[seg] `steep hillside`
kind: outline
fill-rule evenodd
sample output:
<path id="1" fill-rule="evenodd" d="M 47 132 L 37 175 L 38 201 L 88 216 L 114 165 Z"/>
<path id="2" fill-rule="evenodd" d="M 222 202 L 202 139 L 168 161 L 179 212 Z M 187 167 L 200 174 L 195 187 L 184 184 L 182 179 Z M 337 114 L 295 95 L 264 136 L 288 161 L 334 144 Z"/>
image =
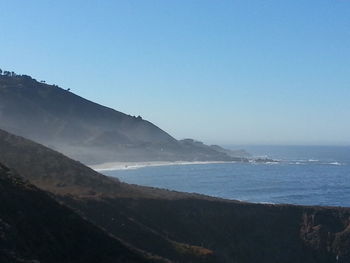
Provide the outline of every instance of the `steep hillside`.
<path id="1" fill-rule="evenodd" d="M 182 193 L 152 188 L 126 184 L 112 178 L 97 173 L 93 170 L 54 151 L 41 145 L 0 130 L 0 161 L 18 172 L 31 182 L 40 188 L 55 194 L 57 199 L 71 206 L 78 203 L 85 207 L 84 201 L 95 200 L 99 204 L 107 204 L 108 208 L 113 208 L 106 203 L 106 198 L 110 198 L 118 200 L 129 199 L 155 199 L 170 200 L 186 198 L 210 198 L 199 195 Z M 206 249 L 172 240 L 157 231 L 138 223 L 138 217 L 134 218 L 132 214 L 125 214 L 122 209 L 115 208 L 113 212 L 118 214 L 114 217 L 107 217 L 106 225 L 97 224 L 104 228 L 115 224 L 121 228 L 121 235 L 114 230 L 113 235 L 119 237 L 138 248 L 143 248 L 152 254 L 161 255 L 166 258 L 181 260 L 195 259 L 195 262 L 212 262 L 212 251 Z M 97 206 L 95 211 L 102 216 L 109 212 L 103 208 L 100 210 Z M 142 246 L 136 245 L 140 242 L 147 246 Z M 90 217 L 89 220 L 96 221 Z M 87 205 L 87 207 L 92 208 L 92 206 Z M 80 209 L 75 208 L 80 213 Z M 180 248 L 181 252 L 177 252 Z M 80 214 L 85 217 L 83 213 Z"/>
<path id="2" fill-rule="evenodd" d="M 233 160 L 226 153 L 218 151 L 208 146 L 183 143 L 178 141 L 156 126 L 140 117 L 134 117 L 97 104 L 80 97 L 69 91 L 56 86 L 38 82 L 30 77 L 23 75 L 16 75 L 10 76 L 0 75 L 0 128 L 15 134 L 23 136 L 57 150 L 77 160 L 90 164 L 114 161 L 172 161 L 185 160 L 190 161 L 225 160 Z"/>
<path id="3" fill-rule="evenodd" d="M 161 190 L 153 188 L 141 187 L 134 185 L 129 185 L 121 182 L 117 179 L 100 174 L 78 162 L 68 158 L 62 154 L 52 150 L 39 144 L 28 140 L 22 137 L 11 134 L 0 129 L 0 161 L 15 170 L 35 185 L 41 188 L 56 194 L 65 195 L 72 195 L 82 197 L 94 197 L 98 198 L 103 196 L 124 197 L 160 197 L 165 198 L 188 197 L 195 196 L 192 194 L 186 194 Z"/>
<path id="4" fill-rule="evenodd" d="M 193 194 L 189 194 L 124 184 L 98 174 L 82 165 L 38 144 L 33 143 L 25 139 L 2 132 L 0 136 L 0 162 L 17 169 L 21 174 L 39 186 L 56 194 L 57 199 L 74 209 L 80 214 L 119 238 L 140 249 L 169 259 L 175 262 L 255 262 L 257 258 L 262 263 L 298 262 L 315 263 L 350 262 L 350 208 L 311 207 L 284 205 L 271 205 L 251 204 L 219 199 Z M 95 189 L 96 193 L 89 195 L 89 190 L 100 180 L 103 187 Z M 64 174 L 69 174 L 70 180 L 60 175 L 59 168 L 62 164 Z M 45 176 L 50 178 L 50 184 L 41 182 Z M 79 184 L 85 174 L 90 179 L 83 183 Z M 61 160 L 52 167 L 52 159 Z M 69 194 L 70 189 L 80 188 L 80 190 Z M 109 180 L 111 188 L 106 185 Z"/>
<path id="5" fill-rule="evenodd" d="M 103 231 L 80 217 L 69 209 L 59 204 L 47 194 L 34 186 L 24 181 L 2 164 L 0 165 L 0 262 L 8 263 L 17 262 L 30 262 L 73 263 L 126 262 L 150 262 Z"/>

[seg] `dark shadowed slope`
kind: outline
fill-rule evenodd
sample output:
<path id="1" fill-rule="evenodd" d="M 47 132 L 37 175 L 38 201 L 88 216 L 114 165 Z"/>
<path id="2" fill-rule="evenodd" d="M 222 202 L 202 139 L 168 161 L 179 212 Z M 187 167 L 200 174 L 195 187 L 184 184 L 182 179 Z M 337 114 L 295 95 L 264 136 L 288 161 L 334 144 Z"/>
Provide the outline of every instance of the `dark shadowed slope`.
<path id="1" fill-rule="evenodd" d="M 0 127 L 10 132 L 33 140 L 64 153 L 72 158 L 89 164 L 116 161 L 174 161 L 183 160 L 192 161 L 221 160 L 225 161 L 234 159 L 225 153 L 204 145 L 199 145 L 182 141 L 178 141 L 153 124 L 138 117 L 134 117 L 97 104 L 80 97 L 69 91 L 60 88 L 56 86 L 38 82 L 30 77 L 23 75 L 8 76 L 0 75 Z"/>
<path id="2" fill-rule="evenodd" d="M 142 250 L 179 262 L 232 262 L 249 263 L 253 262 L 270 263 L 293 263 L 297 262 L 314 263 L 350 262 L 350 208 L 305 207 L 301 206 L 251 204 L 217 199 L 198 195 L 181 193 L 124 184 L 100 175 L 78 163 L 69 159 L 58 153 L 22 138 L 1 131 L 0 136 L 0 161 L 12 167 L 16 167 L 21 174 L 42 188 L 57 193 L 56 198 L 73 208 L 79 213 L 115 236 Z M 40 182 L 46 177 L 50 178 L 50 184 Z M 69 195 L 69 190 L 78 188 L 80 190 Z M 62 176 L 58 168 L 62 165 L 62 173 L 70 176 Z M 87 194 L 92 187 L 96 195 Z M 101 180 L 101 187 L 95 188 L 97 182 Z M 61 160 L 53 166 L 52 160 Z M 83 181 L 84 173 L 89 180 Z M 111 188 L 107 186 L 107 182 L 111 183 Z"/>
<path id="3" fill-rule="evenodd" d="M 91 169 L 56 152 L 39 144 L 30 141 L 21 137 L 10 134 L 0 130 L 0 161 L 10 167 L 12 167 L 37 186 L 58 195 L 55 197 L 69 205 L 76 204 L 75 201 L 85 206 L 83 201 L 94 200 L 101 204 L 106 204 L 110 208 L 113 208 L 105 201 L 110 198 L 118 200 L 129 199 L 165 199 L 200 198 L 200 195 L 181 193 L 153 188 L 130 185 L 122 183 L 115 179 L 97 173 Z M 174 258 L 183 262 L 194 259 L 198 262 L 212 262 L 212 251 L 199 247 L 173 241 L 164 235 L 142 224 L 138 224 L 138 219 L 131 214 L 126 214 L 116 206 L 113 212 L 118 214 L 117 216 L 108 218 L 105 225 L 98 224 L 104 228 L 116 224 L 121 228 L 119 236 L 119 230 L 113 231 L 113 235 L 121 238 L 131 244 L 137 244 L 141 242 L 142 245 L 134 246 L 140 249 L 144 248 L 152 254 L 156 255 L 160 254 L 164 257 Z M 110 211 L 104 209 L 94 208 L 88 205 L 91 208 L 102 217 Z M 180 246 L 181 253 L 177 252 Z M 160 216 L 159 220 L 163 220 Z"/>
<path id="4" fill-rule="evenodd" d="M 70 263 L 131 262 L 150 262 L 115 239 L 110 236 L 105 232 L 83 219 L 69 209 L 59 204 L 45 193 L 34 186 L 24 181 L 0 163 L 0 262 L 4 263 L 21 262 L 31 262 Z"/>
<path id="5" fill-rule="evenodd" d="M 174 198 L 187 196 L 189 197 L 194 195 L 165 191 L 159 189 L 129 185 L 121 182 L 117 179 L 100 174 L 77 161 L 70 159 L 62 154 L 48 148 L 19 136 L 14 135 L 0 129 L 0 162 L 14 169 L 31 182 L 41 188 L 56 194 L 64 195 L 66 194 L 83 197 L 99 197 L 103 196 L 126 197 L 151 197 Z"/>

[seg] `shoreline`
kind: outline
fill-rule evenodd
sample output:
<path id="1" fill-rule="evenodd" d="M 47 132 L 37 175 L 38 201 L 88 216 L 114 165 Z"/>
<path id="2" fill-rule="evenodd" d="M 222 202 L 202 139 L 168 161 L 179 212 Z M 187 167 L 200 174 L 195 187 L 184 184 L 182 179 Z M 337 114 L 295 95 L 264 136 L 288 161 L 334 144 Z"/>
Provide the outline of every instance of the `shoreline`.
<path id="1" fill-rule="evenodd" d="M 181 161 L 150 161 L 146 162 L 110 162 L 94 165 L 90 165 L 89 167 L 94 170 L 98 172 L 106 171 L 123 170 L 127 170 L 138 169 L 148 167 L 168 166 L 179 165 L 193 165 L 212 164 L 231 163 L 235 163 L 235 161 Z"/>

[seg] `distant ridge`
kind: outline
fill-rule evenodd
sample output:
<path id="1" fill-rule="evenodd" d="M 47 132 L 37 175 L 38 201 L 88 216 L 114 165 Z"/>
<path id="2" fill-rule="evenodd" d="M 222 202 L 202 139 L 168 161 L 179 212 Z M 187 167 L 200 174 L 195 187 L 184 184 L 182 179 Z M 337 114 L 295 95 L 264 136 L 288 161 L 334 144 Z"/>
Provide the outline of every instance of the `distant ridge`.
<path id="1" fill-rule="evenodd" d="M 242 156 L 233 156 L 222 150 L 187 140 L 179 141 L 150 122 L 139 117 L 131 116 L 95 103 L 78 96 L 68 90 L 64 90 L 56 85 L 48 85 L 44 81 L 39 82 L 27 75 L 17 75 L 13 73 L 0 74 L 0 128 L 15 134 L 20 135 L 50 147 L 86 164 L 92 164 L 115 161 L 225 161 L 240 160 Z"/>

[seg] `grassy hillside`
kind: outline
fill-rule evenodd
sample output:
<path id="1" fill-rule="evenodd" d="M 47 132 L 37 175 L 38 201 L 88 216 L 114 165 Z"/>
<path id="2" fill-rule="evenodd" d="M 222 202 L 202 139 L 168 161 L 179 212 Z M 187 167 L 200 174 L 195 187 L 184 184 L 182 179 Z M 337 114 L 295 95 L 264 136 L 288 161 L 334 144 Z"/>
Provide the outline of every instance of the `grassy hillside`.
<path id="1" fill-rule="evenodd" d="M 257 259 L 261 262 L 308 262 L 313 263 L 350 262 L 350 208 L 309 207 L 284 205 L 269 205 L 251 204 L 224 200 L 193 194 L 188 194 L 131 185 L 117 182 L 113 179 L 100 175 L 79 163 L 71 160 L 56 152 L 22 138 L 1 131 L 0 136 L 0 161 L 11 167 L 15 167 L 20 173 L 38 186 L 56 194 L 56 198 L 74 209 L 80 214 L 119 238 L 140 249 L 179 262 L 253 262 Z M 92 188 L 95 194 L 88 194 Z"/>
<path id="2" fill-rule="evenodd" d="M 0 262 L 8 263 L 13 262 L 44 262 L 60 263 L 62 262 L 71 263 L 126 262 L 151 262 L 112 237 L 104 231 L 88 222 L 66 207 L 59 204 L 46 193 L 30 184 L 1 164 L 0 165 Z"/>
<path id="3" fill-rule="evenodd" d="M 38 82 L 30 77 L 23 75 L 4 76 L 0 74 L 0 128 L 15 134 L 23 136 L 57 150 L 77 160 L 90 164 L 114 161 L 177 161 L 181 160 L 192 161 L 222 160 L 224 161 L 237 159 L 223 152 L 202 144 L 191 143 L 187 141 L 178 141 L 153 124 L 139 117 L 131 116 L 89 101 L 57 86 Z"/>

